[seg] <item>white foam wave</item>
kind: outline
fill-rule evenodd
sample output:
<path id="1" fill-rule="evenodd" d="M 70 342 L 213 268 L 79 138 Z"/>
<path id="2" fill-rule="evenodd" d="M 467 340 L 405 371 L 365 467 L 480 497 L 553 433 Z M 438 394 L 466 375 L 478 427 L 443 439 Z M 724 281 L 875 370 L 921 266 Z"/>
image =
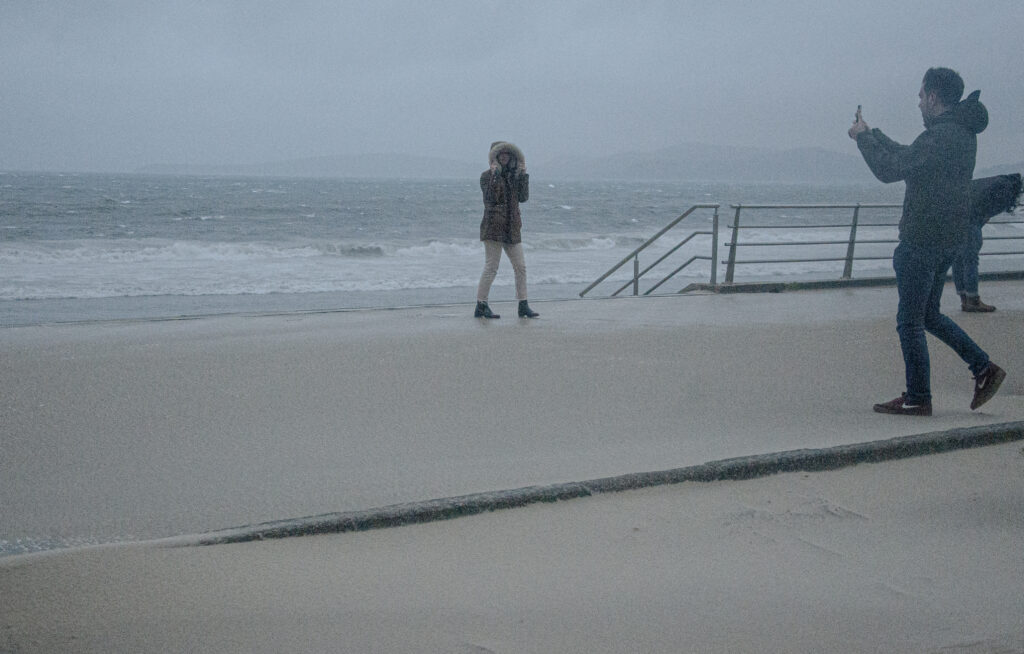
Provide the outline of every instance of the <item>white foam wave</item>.
<path id="1" fill-rule="evenodd" d="M 826 241 L 840 241 L 845 243 L 849 239 L 850 227 L 824 228 L 811 228 L 794 230 L 774 229 L 760 229 L 755 227 L 739 229 L 739 242 L 765 242 L 785 244 L 795 244 Z M 857 230 L 857 241 L 863 241 L 869 239 L 896 239 L 896 225 L 881 227 L 862 227 Z M 731 240 L 731 232 L 723 231 L 722 235 Z"/>
<path id="2" fill-rule="evenodd" d="M 524 243 L 525 249 L 567 251 L 580 251 L 611 250 L 617 248 L 625 248 L 632 249 L 643 243 L 645 239 L 635 237 L 619 235 L 615 236 L 585 236 L 563 235 L 544 235 L 538 237 L 528 238 Z"/>
<path id="3" fill-rule="evenodd" d="M 419 241 L 293 240 L 286 242 L 228 242 L 127 239 L 16 242 L 0 243 L 0 300 L 168 296 L 238 295 L 365 291 L 394 291 L 475 287 L 483 262 L 483 245 L 472 237 Z M 647 239 L 632 233 L 582 234 L 525 232 L 530 285 L 588 285 Z M 737 266 L 737 280 L 840 275 L 843 262 L 750 264 Z M 822 235 L 810 230 L 782 233 L 771 230 L 750 230 L 740 241 L 774 239 L 781 247 L 750 248 L 741 253 L 741 258 L 795 258 L 808 250 L 795 244 L 805 240 L 822 240 Z M 650 273 L 650 279 L 659 278 L 693 255 L 709 255 L 710 238 L 706 236 L 690 243 Z M 711 262 L 696 261 L 678 275 L 681 280 L 708 281 Z M 641 265 L 649 265 L 678 242 L 665 238 L 640 255 Z M 856 262 L 855 273 L 884 272 L 891 266 L 890 260 Z M 495 286 L 510 286 L 514 279 L 504 256 Z M 622 283 L 632 275 L 632 265 L 626 265 L 611 276 L 609 283 Z M 729 241 L 729 231 L 722 229 L 720 244 Z M 875 235 L 865 230 L 860 236 Z"/>
<path id="4" fill-rule="evenodd" d="M 432 257 L 453 256 L 479 256 L 483 250 L 480 240 L 468 240 L 452 241 L 448 242 L 433 240 L 426 244 L 401 247 L 394 249 L 394 254 L 398 256 L 428 256 Z"/>
<path id="5" fill-rule="evenodd" d="M 96 264 L 109 263 L 113 264 L 216 261 L 235 262 L 322 257 L 347 257 L 360 258 L 385 256 L 385 248 L 378 245 L 328 242 L 312 243 L 276 244 L 253 242 L 226 243 L 221 242 L 128 240 L 123 239 L 115 241 L 87 240 L 72 242 L 13 244 L 0 247 L 0 264 L 7 266 L 27 265 Z"/>

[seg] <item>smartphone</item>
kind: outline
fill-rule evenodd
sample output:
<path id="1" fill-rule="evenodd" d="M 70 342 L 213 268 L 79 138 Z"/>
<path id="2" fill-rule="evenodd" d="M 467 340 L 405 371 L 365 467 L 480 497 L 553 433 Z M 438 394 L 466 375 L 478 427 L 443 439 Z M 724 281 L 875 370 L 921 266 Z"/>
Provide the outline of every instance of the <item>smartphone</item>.
<path id="1" fill-rule="evenodd" d="M 858 105 L 857 108 L 855 115 L 855 122 L 859 122 L 862 120 L 861 115 L 861 105 Z"/>

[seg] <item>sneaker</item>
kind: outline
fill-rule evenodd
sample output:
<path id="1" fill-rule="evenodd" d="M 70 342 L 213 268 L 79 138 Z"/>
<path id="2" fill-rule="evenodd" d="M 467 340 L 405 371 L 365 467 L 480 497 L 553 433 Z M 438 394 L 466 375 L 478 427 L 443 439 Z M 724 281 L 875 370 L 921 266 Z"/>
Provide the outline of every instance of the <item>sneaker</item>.
<path id="1" fill-rule="evenodd" d="M 977 409 L 993 397 L 998 390 L 1006 375 L 1005 371 L 993 363 L 990 362 L 982 372 L 975 377 L 975 389 L 973 398 L 970 407 L 973 410 Z"/>
<path id="2" fill-rule="evenodd" d="M 920 402 L 911 404 L 906 401 L 906 395 L 905 393 L 891 401 L 885 403 L 875 404 L 873 408 L 875 412 L 881 413 L 901 415 L 926 416 L 932 416 L 932 407 L 930 401 L 926 402 Z"/>

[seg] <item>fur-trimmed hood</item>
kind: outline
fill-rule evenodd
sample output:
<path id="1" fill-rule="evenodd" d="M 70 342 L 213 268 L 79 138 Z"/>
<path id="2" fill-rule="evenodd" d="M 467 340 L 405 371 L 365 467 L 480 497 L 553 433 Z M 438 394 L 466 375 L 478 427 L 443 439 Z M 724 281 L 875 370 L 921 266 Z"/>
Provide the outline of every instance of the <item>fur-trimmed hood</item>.
<path id="1" fill-rule="evenodd" d="M 521 170 L 525 168 L 525 158 L 521 150 L 515 145 L 511 143 L 503 141 L 498 141 L 491 144 L 488 157 L 489 166 L 498 163 L 497 158 L 502 152 L 507 153 L 513 157 L 516 163 L 513 167 Z M 501 165 L 498 164 L 498 173 L 503 172 Z"/>

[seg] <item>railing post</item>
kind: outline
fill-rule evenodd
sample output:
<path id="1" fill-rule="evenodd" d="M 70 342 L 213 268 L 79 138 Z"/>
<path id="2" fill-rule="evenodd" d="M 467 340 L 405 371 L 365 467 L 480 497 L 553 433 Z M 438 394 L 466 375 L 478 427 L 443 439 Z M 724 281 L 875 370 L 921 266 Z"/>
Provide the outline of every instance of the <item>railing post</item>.
<path id="1" fill-rule="evenodd" d="M 852 271 L 857 231 L 860 203 L 855 206 L 851 227 L 845 263 L 842 278 L 847 280 L 852 278 Z"/>
<path id="2" fill-rule="evenodd" d="M 716 286 L 717 276 L 718 254 L 718 241 L 719 219 L 718 207 L 714 207 L 711 255 L 711 263 L 710 284 Z"/>
<path id="3" fill-rule="evenodd" d="M 736 209 L 732 229 L 732 235 L 726 273 L 726 283 L 733 283 L 736 260 L 736 250 L 738 239 L 738 234 L 740 214 L 742 205 L 736 205 Z"/>
<path id="4" fill-rule="evenodd" d="M 639 256 L 635 254 L 634 259 L 634 265 L 633 288 L 633 295 L 636 296 L 638 295 L 639 280 Z"/>

